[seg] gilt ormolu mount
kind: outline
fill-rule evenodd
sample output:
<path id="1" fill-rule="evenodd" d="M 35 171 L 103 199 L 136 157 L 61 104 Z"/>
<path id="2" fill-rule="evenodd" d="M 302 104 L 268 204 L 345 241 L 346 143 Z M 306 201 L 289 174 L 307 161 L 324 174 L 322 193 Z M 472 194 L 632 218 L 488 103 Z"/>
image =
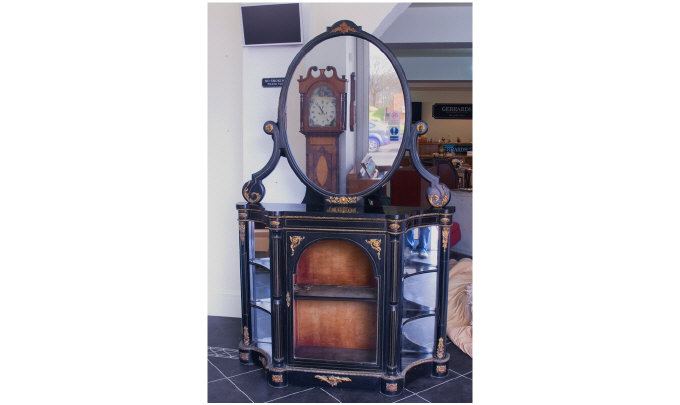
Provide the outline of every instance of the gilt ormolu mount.
<path id="1" fill-rule="evenodd" d="M 267 121 L 263 130 L 273 138 L 273 151 L 268 163 L 243 186 L 242 193 L 247 203 L 238 204 L 243 332 L 239 348 L 241 362 L 263 365 L 269 384 L 276 386 L 291 384 L 376 389 L 388 395 L 397 395 L 403 391 L 405 380 L 426 370 L 434 377 L 446 376 L 448 356 L 445 350 L 448 277 L 448 236 L 454 208 L 448 207 L 449 189 L 421 165 L 417 152 L 417 138 L 428 131 L 425 122 L 411 123 L 410 95 L 405 75 L 395 56 L 382 42 L 351 22 L 343 19 L 306 44 L 290 64 L 279 99 L 278 122 Z M 367 200 L 376 201 L 408 150 L 417 172 L 431 184 L 426 193 L 432 208 L 381 206 L 368 205 Z M 262 182 L 275 168 L 282 155 L 308 190 L 301 204 L 262 204 L 265 192 Z M 374 140 L 384 129 L 383 117 L 399 112 L 402 137 L 396 142 L 377 145 Z M 419 261 L 404 252 L 406 245 L 417 233 L 419 242 L 431 240 L 430 257 Z M 346 78 L 351 75 L 357 79 L 350 94 L 356 101 L 353 128 L 347 125 Z M 268 253 L 257 249 L 255 231 L 266 234 Z M 331 79 L 343 85 L 297 86 Z M 326 182 L 331 172 L 335 183 Z"/>

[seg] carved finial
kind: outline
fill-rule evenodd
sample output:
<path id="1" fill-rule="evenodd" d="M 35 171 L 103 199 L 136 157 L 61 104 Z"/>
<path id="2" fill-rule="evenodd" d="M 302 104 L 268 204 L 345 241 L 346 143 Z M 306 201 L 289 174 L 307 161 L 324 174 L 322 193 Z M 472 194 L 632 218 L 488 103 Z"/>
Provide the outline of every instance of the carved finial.
<path id="1" fill-rule="evenodd" d="M 273 134 L 276 127 L 275 125 L 276 124 L 271 121 L 267 121 L 264 125 L 263 130 L 264 128 L 264 132 L 271 135 L 272 134 Z"/>
<path id="2" fill-rule="evenodd" d="M 450 197 L 450 191 L 446 185 L 442 184 L 436 184 L 436 185 L 429 187 L 427 191 L 427 197 L 429 202 L 433 207 L 438 208 L 444 207 L 449 201 Z"/>
<path id="3" fill-rule="evenodd" d="M 416 124 L 416 131 L 418 136 L 424 135 L 428 131 L 428 127 L 426 123 L 423 121 L 418 121 Z"/>
<path id="4" fill-rule="evenodd" d="M 264 187 L 260 181 L 255 181 L 253 184 L 252 180 L 245 183 L 242 190 L 242 194 L 244 198 L 247 202 L 252 204 L 259 203 L 262 199 L 265 193 Z"/>
<path id="5" fill-rule="evenodd" d="M 327 32 L 338 32 L 342 34 L 346 34 L 349 32 L 355 32 L 362 31 L 362 28 L 351 21 L 347 20 L 342 20 L 337 22 L 330 27 L 327 27 Z"/>

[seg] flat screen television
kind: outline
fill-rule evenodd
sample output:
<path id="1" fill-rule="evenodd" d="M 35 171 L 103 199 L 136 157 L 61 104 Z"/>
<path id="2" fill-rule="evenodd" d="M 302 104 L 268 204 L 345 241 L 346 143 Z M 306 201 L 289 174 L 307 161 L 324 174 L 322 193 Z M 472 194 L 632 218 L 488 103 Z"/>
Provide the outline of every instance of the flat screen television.
<path id="1" fill-rule="evenodd" d="M 269 45 L 287 45 L 302 44 L 300 3 L 291 3 L 289 4 L 253 5 L 241 5 L 243 36 L 244 45 L 248 46 Z"/>
<path id="2" fill-rule="evenodd" d="M 422 102 L 412 102 L 412 121 L 415 122 L 422 120 Z"/>

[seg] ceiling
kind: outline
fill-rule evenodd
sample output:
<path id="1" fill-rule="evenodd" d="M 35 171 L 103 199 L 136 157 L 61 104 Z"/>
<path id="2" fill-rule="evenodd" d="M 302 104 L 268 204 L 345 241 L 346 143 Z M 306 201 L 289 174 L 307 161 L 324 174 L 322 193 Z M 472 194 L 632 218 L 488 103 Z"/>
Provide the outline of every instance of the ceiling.
<path id="1" fill-rule="evenodd" d="M 413 3 L 401 12 L 379 37 L 386 43 L 398 58 L 409 80 L 472 80 L 472 3 Z"/>

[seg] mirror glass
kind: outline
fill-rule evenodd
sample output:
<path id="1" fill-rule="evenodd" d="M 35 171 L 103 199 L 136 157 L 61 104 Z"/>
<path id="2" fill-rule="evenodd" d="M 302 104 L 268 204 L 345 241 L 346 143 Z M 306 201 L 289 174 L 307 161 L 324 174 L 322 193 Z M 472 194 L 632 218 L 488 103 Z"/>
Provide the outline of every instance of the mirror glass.
<path id="1" fill-rule="evenodd" d="M 291 79 L 286 100 L 286 135 L 291 154 L 301 171 L 310 181 L 329 193 L 340 194 L 360 194 L 380 181 L 395 163 L 403 141 L 405 118 L 404 94 L 397 73 L 385 54 L 369 41 L 351 36 L 341 36 L 322 41 L 313 48 L 300 60 Z"/>

